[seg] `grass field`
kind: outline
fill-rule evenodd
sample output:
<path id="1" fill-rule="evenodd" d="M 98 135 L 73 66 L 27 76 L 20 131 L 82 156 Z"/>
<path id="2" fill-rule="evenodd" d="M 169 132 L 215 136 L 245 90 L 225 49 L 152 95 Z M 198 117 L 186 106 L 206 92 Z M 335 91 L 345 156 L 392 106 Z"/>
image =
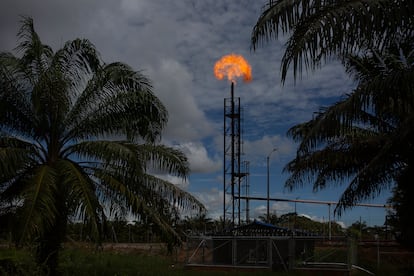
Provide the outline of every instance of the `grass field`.
<path id="1" fill-rule="evenodd" d="M 176 256 L 161 254 L 160 255 L 140 253 L 132 251 L 126 252 L 123 249 L 121 252 L 104 250 L 97 251 L 89 248 L 68 248 L 61 251 L 59 269 L 62 275 L 74 275 L 78 276 L 85 275 L 119 275 L 192 275 L 196 276 L 211 275 L 251 275 L 251 272 L 229 271 L 196 271 L 186 269 L 183 264 L 176 262 Z M 29 249 L 0 248 L 0 275 L 41 275 L 33 260 L 33 256 Z M 257 272 L 253 275 L 268 275 L 268 272 Z M 284 275 L 283 273 L 278 275 Z"/>
<path id="2" fill-rule="evenodd" d="M 59 269 L 62 275 L 74 275 L 78 276 L 85 275 L 195 275 L 199 276 L 208 275 L 213 275 L 217 276 L 224 275 L 263 275 L 276 274 L 268 271 L 243 271 L 229 270 L 225 271 L 215 270 L 190 270 L 185 268 L 183 258 L 178 254 L 167 255 L 164 248 L 155 245 L 153 246 L 131 247 L 125 246 L 108 246 L 104 247 L 99 250 L 84 245 L 76 246 L 67 246 L 61 251 Z M 41 275 L 40 270 L 35 264 L 32 253 L 30 249 L 20 249 L 0 247 L 0 275 Z M 384 262 L 378 270 L 375 266 L 375 257 L 371 256 L 369 252 L 364 252 L 360 259 L 364 262 L 360 265 L 367 267 L 377 275 L 413 275 L 413 265 L 401 266 L 396 263 Z M 329 274 L 292 271 L 290 272 L 277 272 L 277 275 L 329 275 Z M 328 250 L 325 248 L 317 250 L 316 254 L 324 254 L 323 250 Z M 369 275 L 362 272 L 353 272 L 352 275 Z"/>

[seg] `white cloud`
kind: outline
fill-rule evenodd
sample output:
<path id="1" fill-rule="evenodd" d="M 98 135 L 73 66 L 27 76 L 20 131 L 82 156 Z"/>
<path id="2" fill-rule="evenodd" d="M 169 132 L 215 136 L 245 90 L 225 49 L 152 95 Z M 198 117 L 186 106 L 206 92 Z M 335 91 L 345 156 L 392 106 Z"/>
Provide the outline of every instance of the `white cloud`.
<path id="1" fill-rule="evenodd" d="M 179 145 L 178 148 L 185 153 L 188 159 L 190 164 L 190 168 L 193 173 L 200 173 L 215 172 L 221 168 L 222 164 L 220 159 L 212 159 L 208 156 L 208 152 L 204 146 L 204 145 L 200 143 L 195 143 L 190 142 Z"/>
<path id="2" fill-rule="evenodd" d="M 275 214 L 279 217 L 284 214 L 291 212 L 293 212 L 292 209 L 291 205 L 287 202 L 283 202 L 279 201 L 280 202 L 275 202 L 271 203 L 269 207 L 269 211 L 271 214 Z M 261 204 L 254 208 L 252 214 L 249 216 L 252 218 L 258 218 L 259 216 L 263 216 L 267 214 L 267 205 Z"/>
<path id="3" fill-rule="evenodd" d="M 224 199 L 223 195 L 224 195 L 223 191 L 216 188 L 213 188 L 209 190 L 204 190 L 200 192 L 196 192 L 194 193 L 197 198 L 203 203 L 208 211 L 208 216 L 212 218 L 217 219 L 223 216 L 223 199 Z M 226 196 L 226 200 L 230 203 L 230 198 Z"/>
<path id="4" fill-rule="evenodd" d="M 196 101 L 193 91 L 192 76 L 185 67 L 175 60 L 169 59 L 165 59 L 160 61 L 159 67 L 152 68 L 149 73 L 154 81 L 154 88 L 158 97 L 165 105 L 169 113 L 169 122 L 164 134 L 165 139 L 176 141 L 196 141 L 213 133 L 214 129 L 212 125 L 205 116 L 204 112 L 200 109 Z M 159 82 L 156 80 L 163 80 Z"/>
<path id="5" fill-rule="evenodd" d="M 185 190 L 188 186 L 189 184 L 188 180 L 184 179 L 183 178 L 168 174 L 157 174 L 156 176 L 177 186 L 180 188 Z"/>
<path id="6" fill-rule="evenodd" d="M 264 133 L 263 132 L 263 136 L 257 140 L 245 140 L 243 145 L 245 154 L 247 159 L 254 163 L 263 165 L 266 161 L 267 156 L 271 153 L 270 157 L 272 162 L 279 162 L 287 156 L 291 156 L 295 149 L 294 143 L 289 139 L 285 137 L 278 135 L 269 136 Z M 276 149 L 276 151 L 272 152 L 273 149 Z"/>

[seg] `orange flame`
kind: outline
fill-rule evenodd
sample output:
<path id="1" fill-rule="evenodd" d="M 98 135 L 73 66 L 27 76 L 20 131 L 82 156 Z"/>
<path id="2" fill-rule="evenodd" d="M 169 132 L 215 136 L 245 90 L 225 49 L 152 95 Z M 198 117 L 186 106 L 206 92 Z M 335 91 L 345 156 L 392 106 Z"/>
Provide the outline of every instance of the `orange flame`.
<path id="1" fill-rule="evenodd" d="M 240 55 L 231 54 L 224 56 L 214 64 L 214 74 L 217 79 L 222 80 L 226 75 L 229 81 L 234 82 L 236 77 L 243 77 L 244 82 L 248 82 L 252 80 L 251 67 L 245 59 Z"/>

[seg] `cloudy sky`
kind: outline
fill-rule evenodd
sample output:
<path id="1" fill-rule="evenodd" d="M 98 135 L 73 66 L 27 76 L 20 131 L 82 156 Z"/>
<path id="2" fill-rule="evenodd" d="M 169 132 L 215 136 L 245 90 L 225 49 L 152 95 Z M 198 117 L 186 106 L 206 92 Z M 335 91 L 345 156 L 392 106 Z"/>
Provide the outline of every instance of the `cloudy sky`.
<path id="1" fill-rule="evenodd" d="M 338 98 L 351 90 L 352 84 L 338 63 L 332 62 L 316 72 L 305 73 L 295 84 L 291 73 L 282 87 L 280 80 L 279 68 L 284 49 L 284 39 L 276 40 L 263 44 L 255 51 L 251 50 L 250 39 L 251 32 L 266 0 L 182 0 L 176 1 L 154 0 L 37 0 L 1 0 L 0 5 L 0 51 L 12 51 L 17 43 L 20 16 L 25 15 L 34 18 L 35 28 L 43 41 L 56 50 L 69 40 L 76 38 L 87 38 L 96 46 L 105 62 L 121 61 L 130 64 L 135 70 L 140 70 L 152 80 L 156 95 L 163 101 L 169 112 L 169 123 L 163 135 L 163 143 L 181 148 L 189 158 L 192 172 L 187 182 L 183 183 L 176 179 L 170 179 L 199 198 L 208 208 L 210 216 L 215 217 L 222 215 L 223 186 L 223 98 L 230 96 L 230 83 L 216 79 L 213 74 L 214 63 L 224 55 L 234 53 L 242 55 L 251 64 L 253 79 L 250 83 L 236 82 L 235 96 L 240 97 L 244 115 L 243 125 L 244 151 L 243 159 L 250 162 L 250 196 L 266 196 L 266 185 L 267 173 L 266 158 L 274 147 L 278 150 L 270 155 L 270 169 L 271 197 L 281 198 L 337 201 L 343 188 L 337 186 L 314 194 L 309 186 L 290 192 L 283 190 L 283 182 L 289 175 L 282 173 L 283 166 L 295 156 L 295 145 L 285 132 L 295 124 L 308 120 L 322 106 L 335 102 Z M 367 223 L 381 225 L 384 221 L 384 210 L 375 208 L 359 207 L 337 219 L 348 225 L 362 217 Z M 297 204 L 297 212 L 322 220 L 328 218 L 328 207 L 323 205 Z M 294 203 L 275 202 L 271 204 L 271 210 L 279 215 L 294 210 Z M 265 214 L 267 204 L 262 201 L 251 202 L 251 216 Z M 387 194 L 369 203 L 386 203 Z"/>

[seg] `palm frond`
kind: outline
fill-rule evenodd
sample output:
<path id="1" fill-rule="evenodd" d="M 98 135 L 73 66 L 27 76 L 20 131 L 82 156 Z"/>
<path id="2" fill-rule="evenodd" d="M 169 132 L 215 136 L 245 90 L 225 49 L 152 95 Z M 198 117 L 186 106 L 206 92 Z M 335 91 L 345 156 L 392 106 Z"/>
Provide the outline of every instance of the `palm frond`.
<path id="1" fill-rule="evenodd" d="M 50 67 L 56 72 L 56 71 L 61 73 L 63 77 L 69 85 L 67 92 L 69 99 L 70 97 L 71 105 L 81 95 L 89 81 L 93 76 L 101 67 L 99 55 L 93 44 L 89 40 L 83 39 L 77 39 L 66 42 L 63 48 L 56 52 L 56 53 L 53 57 L 52 63 Z"/>
<path id="2" fill-rule="evenodd" d="M 353 206 L 357 202 L 377 197 L 380 193 L 383 190 L 391 187 L 401 169 L 404 165 L 400 162 L 395 162 L 395 147 L 396 145 L 392 139 L 387 139 L 385 143 L 380 147 L 378 147 L 376 154 L 371 157 L 364 165 L 360 166 L 354 177 L 341 196 L 339 203 L 335 209 L 335 213 L 341 215 L 343 211 Z"/>
<path id="3" fill-rule="evenodd" d="M 33 161 L 37 158 L 36 154 L 37 152 L 36 147 L 29 143 L 13 137 L 4 136 L 0 136 L 0 185 L 6 183 L 12 179 L 21 172 L 31 167 L 34 162 Z"/>
<path id="4" fill-rule="evenodd" d="M 69 146 L 61 154 L 66 158 L 72 157 L 74 154 L 77 158 L 81 158 L 84 160 L 89 160 L 93 162 L 97 162 L 103 164 L 115 164 L 123 171 L 130 167 L 137 172 L 145 170 L 147 160 L 143 153 L 138 150 L 136 145 L 126 141 L 97 140 L 95 141 L 88 141 L 82 142 Z"/>
<path id="5" fill-rule="evenodd" d="M 300 142 L 298 152 L 305 152 L 309 151 L 309 148 L 316 148 L 325 144 L 327 141 L 334 140 L 342 136 L 355 131 L 360 131 L 360 127 L 371 125 L 380 126 L 384 129 L 388 126 L 387 122 L 383 121 L 370 112 L 370 105 L 369 98 L 364 97 L 363 91 L 354 90 L 355 91 L 342 100 L 327 108 L 321 109 L 313 119 L 305 123 L 299 124 L 289 129 L 288 134 L 290 136 L 295 140 Z M 376 127 L 370 131 L 377 132 Z"/>
<path id="6" fill-rule="evenodd" d="M 61 184 L 69 190 L 70 196 L 67 200 L 69 201 L 73 201 L 77 211 L 87 222 L 88 220 L 92 227 L 92 232 L 98 239 L 101 233 L 101 227 L 99 227 L 102 222 L 102 217 L 103 211 L 95 192 L 96 188 L 90 177 L 83 170 L 80 166 L 68 160 L 60 160 L 57 165 L 63 182 Z"/>
<path id="7" fill-rule="evenodd" d="M 127 178 L 123 175 L 119 175 L 119 170 L 114 169 L 112 174 L 107 168 L 104 170 L 95 169 L 95 175 L 100 181 L 100 196 L 105 206 L 111 206 L 112 210 L 118 215 L 122 215 L 130 212 L 135 215 L 139 215 L 142 217 L 147 217 L 162 229 L 163 233 L 171 233 L 179 240 L 181 239 L 169 222 L 170 216 L 163 214 L 166 209 L 175 210 L 177 206 L 186 209 L 197 209 L 199 212 L 205 210 L 203 205 L 194 197 L 190 194 L 180 189 L 171 183 L 147 174 Z"/>
<path id="8" fill-rule="evenodd" d="M 33 113 L 31 107 L 30 98 L 27 92 L 28 88 L 24 75 L 20 69 L 19 60 L 9 53 L 1 53 L 0 56 L 0 129 L 4 132 L 13 133 L 17 133 L 26 137 L 33 137 Z"/>
<path id="9" fill-rule="evenodd" d="M 149 80 L 139 72 L 132 71 L 129 67 L 121 63 L 113 63 L 105 66 L 97 75 L 96 78 L 91 79 L 83 94 L 79 98 L 68 117 L 68 123 L 72 131 L 67 135 L 72 139 L 82 139 L 83 137 L 111 135 L 120 132 L 125 133 L 127 139 L 133 139 L 139 135 L 149 141 L 153 141 L 160 136 L 161 131 L 167 122 L 168 114 L 164 106 L 152 92 Z"/>
<path id="10" fill-rule="evenodd" d="M 279 36 L 279 29 L 284 33 L 291 32 L 282 61 L 281 70 L 281 78 L 283 83 L 286 78 L 290 64 L 293 63 L 293 70 L 294 78 L 303 71 L 303 66 L 307 69 L 315 69 L 321 64 L 321 60 L 325 60 L 330 57 L 345 57 L 349 54 L 357 51 L 362 47 L 384 48 L 395 40 L 396 36 L 402 35 L 407 36 L 413 36 L 413 21 L 412 16 L 414 9 L 413 1 L 405 0 L 394 1 L 390 0 L 360 0 L 344 1 L 340 0 L 332 1 L 298 1 L 282 0 L 273 2 L 267 7 L 259 18 L 253 30 L 251 38 L 253 49 L 257 47 L 259 43 Z"/>
<path id="11" fill-rule="evenodd" d="M 160 197 L 173 206 L 177 206 L 183 209 L 190 210 L 196 210 L 201 212 L 205 210 L 205 208 L 196 197 L 185 191 L 181 189 L 175 185 L 169 182 L 149 174 L 145 174 L 138 179 L 136 178 L 128 183 L 129 189 L 137 193 L 158 195 L 155 197 Z"/>
<path id="12" fill-rule="evenodd" d="M 51 60 L 53 53 L 52 49 L 48 46 L 43 44 L 40 39 L 34 28 L 33 19 L 29 17 L 23 17 L 21 21 L 22 25 L 18 35 L 21 41 L 16 49 L 23 54 L 21 61 L 21 65 L 25 70 L 27 81 L 28 79 L 33 86 L 43 73 L 49 68 Z"/>
<path id="13" fill-rule="evenodd" d="M 314 191 L 320 190 L 333 183 L 342 183 L 352 179 L 359 171 L 361 166 L 365 166 L 368 161 L 375 156 L 382 147 L 386 137 L 381 138 L 375 133 L 364 129 L 356 128 L 351 132 L 346 135 L 332 139 L 325 145 L 321 147 L 314 147 L 298 153 L 295 159 L 288 163 L 288 165 L 283 170 L 292 173 L 286 182 L 285 187 L 291 190 L 296 187 L 305 185 L 312 182 Z"/>
<path id="14" fill-rule="evenodd" d="M 57 214 L 55 198 L 55 194 L 57 186 L 56 180 L 57 178 L 56 171 L 52 168 L 46 165 L 43 165 L 34 170 L 32 177 L 26 179 L 30 184 L 24 192 L 22 196 L 24 201 L 22 209 L 20 210 L 22 215 L 21 242 L 26 236 L 32 237 L 39 235 L 49 229 L 53 225 L 56 214 Z"/>
<path id="15" fill-rule="evenodd" d="M 136 146 L 136 152 L 144 155 L 146 159 L 151 162 L 152 167 L 162 171 L 166 171 L 167 173 L 176 175 L 179 177 L 187 177 L 189 170 L 189 166 L 187 158 L 182 152 L 176 149 L 168 147 L 163 145 L 155 144 L 144 144 Z"/>

